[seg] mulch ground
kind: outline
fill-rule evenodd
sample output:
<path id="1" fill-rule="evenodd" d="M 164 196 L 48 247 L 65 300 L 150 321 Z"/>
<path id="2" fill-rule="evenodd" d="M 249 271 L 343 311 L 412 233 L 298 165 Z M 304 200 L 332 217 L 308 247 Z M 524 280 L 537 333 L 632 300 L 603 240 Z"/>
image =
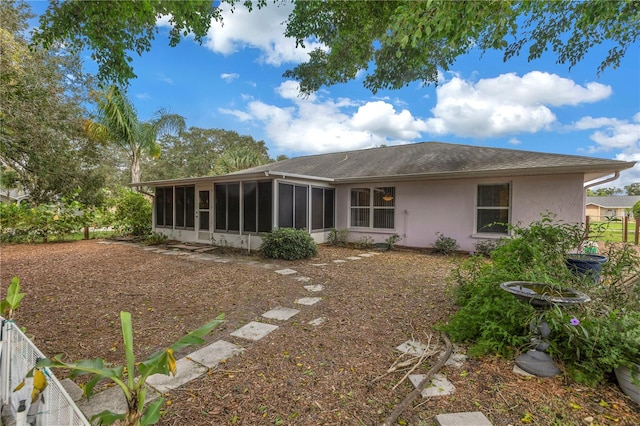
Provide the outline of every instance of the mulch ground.
<path id="1" fill-rule="evenodd" d="M 400 382 L 405 372 L 395 372 L 377 380 L 399 357 L 395 347 L 410 339 L 439 344 L 439 335 L 434 326 L 450 317 L 455 311 L 446 277 L 460 257 L 445 257 L 418 251 L 395 250 L 373 257 L 342 263 L 331 262 L 364 252 L 360 250 L 321 246 L 318 255 L 310 260 L 288 262 L 252 257 L 257 263 L 215 263 L 153 253 L 134 245 L 99 244 L 96 240 L 80 242 L 2 246 L 0 262 L 1 298 L 12 277 L 17 276 L 26 295 L 15 319 L 46 355 L 64 354 L 67 360 L 100 357 L 112 363 L 124 363 L 118 312 L 124 310 L 132 312 L 136 355 L 140 360 L 223 312 L 227 321 L 206 338 L 211 342 L 221 339 L 243 346 L 246 350 L 181 388 L 167 393 L 160 425 L 240 424 L 245 425 L 295 425 L 380 424 L 413 388 L 407 380 Z M 453 396 L 419 399 L 400 416 L 399 424 L 433 425 L 434 414 L 464 411 L 481 411 L 496 425 L 538 424 L 543 425 L 638 425 L 640 407 L 621 393 L 613 381 L 595 388 L 584 387 L 563 376 L 550 379 L 525 378 L 512 373 L 513 360 L 496 358 L 470 359 L 459 369 L 447 366 L 441 371 L 457 387 Z M 280 328 L 260 341 L 250 342 L 229 336 L 231 332 L 253 320 L 278 324 Z M 281 268 L 290 268 L 324 286 L 324 292 L 311 294 L 302 286 L 306 284 L 273 272 Z M 300 313 L 286 322 L 262 318 L 260 314 L 279 306 L 300 309 Z M 321 295 L 324 300 L 313 306 L 294 305 L 297 298 Z M 437 354 L 415 372 L 424 374 L 436 360 Z M 328 320 L 317 328 L 307 323 L 320 316 Z M 315 266 L 311 263 L 329 263 L 325 266 Z"/>

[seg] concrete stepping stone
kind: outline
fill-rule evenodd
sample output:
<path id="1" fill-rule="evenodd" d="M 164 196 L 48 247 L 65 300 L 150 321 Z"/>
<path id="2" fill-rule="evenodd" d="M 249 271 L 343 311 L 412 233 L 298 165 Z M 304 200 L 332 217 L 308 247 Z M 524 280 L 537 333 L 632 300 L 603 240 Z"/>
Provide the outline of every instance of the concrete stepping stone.
<path id="1" fill-rule="evenodd" d="M 94 395 L 88 400 L 84 398 L 76 402 L 76 404 L 87 418 L 89 418 L 105 410 L 109 410 L 116 413 L 122 413 L 126 412 L 127 406 L 126 399 L 122 392 L 122 389 L 118 386 L 114 386 Z M 148 386 L 146 386 L 147 390 L 146 397 L 145 399 L 147 403 L 156 399 L 160 396 L 158 393 Z"/>
<path id="2" fill-rule="evenodd" d="M 362 258 L 358 256 L 349 256 L 351 257 L 347 257 L 346 259 L 354 261 L 357 260 L 361 260 Z"/>
<path id="3" fill-rule="evenodd" d="M 342 259 L 341 259 L 337 259 L 332 261 L 335 263 L 344 263 L 347 261 Z"/>
<path id="4" fill-rule="evenodd" d="M 296 300 L 295 303 L 308 306 L 313 305 L 323 299 L 320 297 L 305 297 Z"/>
<path id="5" fill-rule="evenodd" d="M 308 285 L 304 286 L 305 289 L 311 292 L 318 292 L 323 291 L 325 287 L 323 285 L 319 285 Z"/>
<path id="6" fill-rule="evenodd" d="M 445 365 L 450 367 L 457 368 L 461 368 L 466 360 L 467 360 L 467 356 L 461 353 L 453 353 L 446 362 Z M 444 355 L 444 351 L 440 353 Z"/>
<path id="7" fill-rule="evenodd" d="M 218 365 L 221 361 L 232 357 L 240 353 L 245 349 L 240 346 L 223 340 L 219 340 L 205 347 L 198 350 L 186 357 L 209 368 L 213 368 Z"/>
<path id="8" fill-rule="evenodd" d="M 325 263 L 313 263 L 309 265 L 319 267 L 322 266 L 326 266 L 329 264 Z"/>
<path id="9" fill-rule="evenodd" d="M 70 378 L 66 378 L 60 381 L 60 382 L 64 389 L 74 402 L 76 402 L 82 399 L 84 395 L 83 390 L 74 382 Z"/>
<path id="10" fill-rule="evenodd" d="M 418 356 L 422 356 L 428 348 L 426 345 L 414 340 L 409 340 L 396 347 L 396 351 L 397 350 L 403 353 Z"/>
<path id="11" fill-rule="evenodd" d="M 175 376 L 160 374 L 155 374 L 149 377 L 146 383 L 160 393 L 165 393 L 197 378 L 207 372 L 207 367 L 194 362 L 186 357 L 179 359 L 176 363 L 176 367 L 177 371 Z"/>
<path id="12" fill-rule="evenodd" d="M 363 254 L 359 254 L 358 256 L 367 258 L 370 257 L 374 256 L 374 254 L 372 253 L 361 253 Z"/>
<path id="13" fill-rule="evenodd" d="M 477 426 L 494 426 L 482 412 L 461 412 L 459 413 L 441 414 L 434 416 L 434 421 L 437 426 L 466 426 L 470 425 Z"/>
<path id="14" fill-rule="evenodd" d="M 295 280 L 302 282 L 310 282 L 311 280 L 311 278 L 306 276 L 301 276 L 297 277 L 294 277 Z"/>
<path id="15" fill-rule="evenodd" d="M 438 396 L 445 396 L 453 394 L 455 391 L 455 386 L 450 382 L 447 379 L 444 375 L 440 374 L 435 374 L 431 382 L 421 393 L 421 397 Z M 426 376 L 419 374 L 414 375 L 410 375 L 409 378 L 416 389 L 418 386 Z"/>
<path id="16" fill-rule="evenodd" d="M 252 321 L 239 329 L 229 334 L 232 336 L 254 341 L 260 340 L 267 335 L 278 328 L 278 326 Z"/>
<path id="17" fill-rule="evenodd" d="M 216 257 L 215 262 L 220 263 L 230 263 L 231 261 L 231 259 L 225 258 L 217 258 Z"/>
<path id="18" fill-rule="evenodd" d="M 275 273 L 282 275 L 289 275 L 297 273 L 298 272 L 292 269 L 286 268 L 287 269 L 276 270 Z"/>
<path id="19" fill-rule="evenodd" d="M 320 317 L 318 318 L 317 318 L 308 322 L 309 325 L 315 326 L 319 326 L 328 320 L 324 317 Z"/>
<path id="20" fill-rule="evenodd" d="M 290 308 L 282 307 L 278 307 L 262 314 L 262 317 L 286 321 L 300 312 L 300 310 Z"/>

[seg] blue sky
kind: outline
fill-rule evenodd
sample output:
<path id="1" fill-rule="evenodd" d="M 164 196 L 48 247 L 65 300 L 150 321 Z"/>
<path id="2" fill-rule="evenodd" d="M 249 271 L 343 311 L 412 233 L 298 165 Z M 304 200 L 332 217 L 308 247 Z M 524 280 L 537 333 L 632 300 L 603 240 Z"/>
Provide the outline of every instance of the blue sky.
<path id="1" fill-rule="evenodd" d="M 443 73 L 438 87 L 415 82 L 400 90 L 378 92 L 375 96 L 363 87 L 361 78 L 348 83 L 323 88 L 309 98 L 298 97 L 297 83 L 282 77 L 284 71 L 305 60 L 307 52 L 296 48 L 294 40 L 285 38 L 283 23 L 293 6 L 268 4 L 266 8 L 249 13 L 238 5 L 234 14 L 224 11 L 224 27 L 215 22 L 202 46 L 187 38 L 174 48 L 168 46 L 168 27 L 160 19 L 159 31 L 151 51 L 134 58 L 133 66 L 138 78 L 131 81 L 128 93 L 143 120 L 148 119 L 161 107 L 184 116 L 188 126 L 231 130 L 265 141 L 272 159 L 281 154 L 294 156 L 435 140 L 445 142 L 617 159 L 627 161 L 640 161 L 640 45 L 630 48 L 619 69 L 607 69 L 599 77 L 595 70 L 607 51 L 603 48 L 596 49 L 574 68 L 556 64 L 552 53 L 530 63 L 524 58 L 516 58 L 504 63 L 500 52 L 474 52 L 459 59 L 449 72 Z M 620 179 L 604 186 L 623 186 L 640 181 L 640 163 L 633 169 L 623 172 Z M 35 13 L 44 11 L 47 2 L 33 3 Z M 87 69 L 95 68 L 87 55 Z"/>

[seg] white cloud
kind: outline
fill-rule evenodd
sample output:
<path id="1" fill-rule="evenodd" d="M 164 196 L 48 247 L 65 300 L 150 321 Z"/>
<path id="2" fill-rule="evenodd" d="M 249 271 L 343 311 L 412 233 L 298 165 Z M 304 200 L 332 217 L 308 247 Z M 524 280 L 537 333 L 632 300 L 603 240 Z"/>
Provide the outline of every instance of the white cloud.
<path id="1" fill-rule="evenodd" d="M 231 10 L 231 6 L 226 3 L 219 5 L 222 11 L 223 23 L 213 21 L 204 43 L 205 47 L 217 53 L 229 55 L 246 48 L 258 48 L 262 53 L 258 61 L 269 65 L 278 66 L 284 63 L 299 63 L 308 60 L 308 52 L 322 45 L 311 42 L 305 43 L 306 48 L 295 48 L 295 39 L 284 37 L 285 27 L 284 23 L 293 9 L 293 2 L 283 2 L 277 4 L 267 3 L 267 6 L 260 9 L 254 8 L 251 13 L 244 5 L 236 4 L 233 14 Z"/>
<path id="2" fill-rule="evenodd" d="M 139 99 L 151 99 L 152 97 L 146 92 L 142 93 L 140 93 L 136 94 L 136 98 Z"/>
<path id="3" fill-rule="evenodd" d="M 589 152 L 592 153 L 614 150 L 622 151 L 616 155 L 615 159 L 623 161 L 634 161 L 639 162 L 633 168 L 621 172 L 621 176 L 615 183 L 616 186 L 623 187 L 632 183 L 640 182 L 640 111 L 631 118 L 631 121 L 614 118 L 604 117 L 595 117 L 587 116 L 582 118 L 574 124 L 574 128 L 578 130 L 596 130 L 589 136 L 597 145 L 589 147 Z"/>
<path id="4" fill-rule="evenodd" d="M 220 78 L 224 80 L 225 82 L 229 83 L 236 79 L 240 77 L 241 76 L 237 73 L 222 73 L 220 76 Z"/>
<path id="5" fill-rule="evenodd" d="M 591 82 L 582 87 L 571 80 L 547 73 L 534 71 L 520 77 L 514 73 L 503 74 L 491 79 L 482 79 L 475 83 L 456 76 L 436 89 L 437 103 L 432 110 L 434 117 L 427 120 L 430 133 L 438 135 L 452 134 L 464 137 L 497 137 L 524 132 L 533 133 L 548 129 L 556 122 L 556 117 L 549 107 L 555 107 L 596 102 L 606 98 L 612 94 L 611 86 Z"/>
<path id="6" fill-rule="evenodd" d="M 278 151 L 294 153 L 322 153 L 364 148 L 382 145 L 392 145 L 410 142 L 421 137 L 421 133 L 426 127 L 426 122 L 415 117 L 407 110 L 398 111 L 389 103 L 382 101 L 359 103 L 347 98 L 332 99 L 314 94 L 308 97 L 298 97 L 298 83 L 293 81 L 285 81 L 275 91 L 281 98 L 290 101 L 292 105 L 287 107 L 266 104 L 261 101 L 249 100 L 246 111 L 230 110 L 220 110 L 220 112 L 233 115 L 242 120 L 253 120 L 261 122 L 269 139 L 273 141 Z"/>
<path id="7" fill-rule="evenodd" d="M 252 116 L 249 114 L 245 112 L 238 110 L 234 110 L 222 108 L 217 109 L 221 113 L 234 116 L 240 121 L 242 122 L 251 120 Z"/>
<path id="8" fill-rule="evenodd" d="M 519 139 L 514 137 L 514 138 L 509 139 L 508 143 L 512 145 L 520 145 L 522 143 Z"/>
<path id="9" fill-rule="evenodd" d="M 156 75 L 158 80 L 168 84 L 171 85 L 175 84 L 174 83 L 174 81 L 169 77 L 162 73 Z"/>

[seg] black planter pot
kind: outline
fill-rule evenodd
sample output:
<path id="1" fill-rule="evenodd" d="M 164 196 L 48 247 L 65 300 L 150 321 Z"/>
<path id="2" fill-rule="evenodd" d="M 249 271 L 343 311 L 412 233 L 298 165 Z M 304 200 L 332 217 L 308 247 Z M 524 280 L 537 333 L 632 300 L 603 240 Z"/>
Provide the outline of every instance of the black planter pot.
<path id="1" fill-rule="evenodd" d="M 602 265 L 609 260 L 606 256 L 591 254 L 572 253 L 567 256 L 566 263 L 568 268 L 577 276 L 588 276 L 593 277 L 594 283 L 599 284 Z"/>

